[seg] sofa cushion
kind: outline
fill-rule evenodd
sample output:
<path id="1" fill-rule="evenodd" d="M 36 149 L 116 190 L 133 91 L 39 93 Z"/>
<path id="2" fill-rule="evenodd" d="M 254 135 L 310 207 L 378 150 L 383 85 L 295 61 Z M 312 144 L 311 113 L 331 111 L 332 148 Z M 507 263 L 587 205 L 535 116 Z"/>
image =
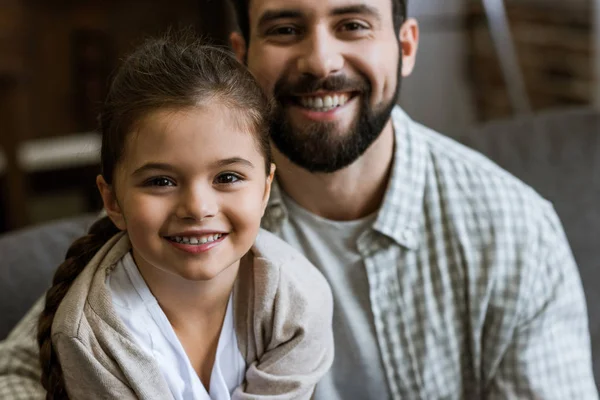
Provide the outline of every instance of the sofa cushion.
<path id="1" fill-rule="evenodd" d="M 529 117 L 524 117 L 491 123 L 473 130 L 456 138 L 461 142 L 483 153 L 505 169 L 535 189 L 544 197 L 552 202 L 562 222 L 580 271 L 588 306 L 596 382 L 600 384 L 600 112 L 588 109 L 573 109 L 543 113 Z"/>
<path id="2" fill-rule="evenodd" d="M 4 338 L 34 303 L 49 287 L 55 270 L 62 261 L 70 244 L 77 238 L 83 235 L 96 217 L 96 213 L 69 219 L 61 220 L 5 234 L 0 237 L 0 316 L 0 339 Z"/>

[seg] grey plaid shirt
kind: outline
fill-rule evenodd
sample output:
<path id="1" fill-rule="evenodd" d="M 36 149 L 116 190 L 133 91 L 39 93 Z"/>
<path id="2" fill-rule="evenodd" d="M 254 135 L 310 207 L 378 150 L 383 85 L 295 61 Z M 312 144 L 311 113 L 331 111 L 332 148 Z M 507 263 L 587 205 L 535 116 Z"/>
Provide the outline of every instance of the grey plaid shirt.
<path id="1" fill-rule="evenodd" d="M 412 121 L 399 107 L 393 113 L 395 152 L 390 182 L 382 206 L 372 227 L 360 237 L 357 247 L 362 255 L 367 272 L 374 323 L 390 393 L 394 399 L 597 399 L 598 395 L 593 376 L 586 306 L 579 274 L 560 223 L 551 205 L 532 190 L 482 156 Z M 278 188 L 275 184 L 262 226 L 277 233 L 286 222 L 287 213 Z"/>
<path id="2" fill-rule="evenodd" d="M 371 305 L 381 354 L 390 391 L 394 399 L 598 399 L 592 371 L 586 308 L 580 277 L 561 226 L 552 206 L 528 187 L 480 155 L 410 120 L 400 109 L 394 109 L 395 153 L 391 178 L 383 204 L 371 229 L 359 237 L 358 248 L 363 256 L 369 282 Z M 42 399 L 44 395 L 36 381 L 39 377 L 34 337 L 35 319 L 41 307 L 40 302 L 0 346 L 0 399 Z M 274 185 L 262 226 L 276 233 L 286 221 L 287 215 L 278 187 Z"/>

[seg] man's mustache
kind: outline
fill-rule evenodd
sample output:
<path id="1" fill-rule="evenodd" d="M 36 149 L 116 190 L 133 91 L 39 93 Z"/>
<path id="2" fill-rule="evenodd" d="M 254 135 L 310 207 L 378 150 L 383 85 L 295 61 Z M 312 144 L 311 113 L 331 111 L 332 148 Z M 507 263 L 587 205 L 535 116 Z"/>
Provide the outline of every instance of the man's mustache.
<path id="1" fill-rule="evenodd" d="M 333 75 L 320 79 L 310 75 L 305 75 L 293 82 L 287 80 L 282 77 L 276 84 L 274 90 L 274 94 L 276 98 L 307 95 L 312 94 L 318 91 L 341 92 L 357 92 L 361 93 L 370 91 L 370 86 L 366 79 L 354 78 L 350 78 L 345 75 Z"/>

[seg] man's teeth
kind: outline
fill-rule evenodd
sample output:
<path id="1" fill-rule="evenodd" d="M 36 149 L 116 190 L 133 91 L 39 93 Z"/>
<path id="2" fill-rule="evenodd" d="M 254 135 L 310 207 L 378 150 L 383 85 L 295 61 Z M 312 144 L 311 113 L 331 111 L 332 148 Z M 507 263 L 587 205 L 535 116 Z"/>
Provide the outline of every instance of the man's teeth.
<path id="1" fill-rule="evenodd" d="M 332 95 L 307 97 L 307 96 L 300 97 L 300 102 L 303 107 L 313 109 L 320 111 L 328 111 L 336 107 L 345 105 L 348 101 L 349 97 L 347 94 L 341 94 L 339 95 Z"/>
<path id="2" fill-rule="evenodd" d="M 221 238 L 224 234 L 215 234 L 211 235 L 206 235 L 199 237 L 181 237 L 177 236 L 172 238 L 175 242 L 183 244 L 188 244 L 195 245 L 208 243 L 213 242 Z"/>

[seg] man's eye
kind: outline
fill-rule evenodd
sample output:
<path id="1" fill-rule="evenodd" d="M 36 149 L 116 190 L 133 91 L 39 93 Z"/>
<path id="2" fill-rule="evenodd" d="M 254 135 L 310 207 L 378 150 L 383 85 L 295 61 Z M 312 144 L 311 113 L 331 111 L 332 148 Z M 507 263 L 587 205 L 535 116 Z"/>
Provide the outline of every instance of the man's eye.
<path id="1" fill-rule="evenodd" d="M 342 28 L 343 31 L 356 31 L 368 29 L 368 27 L 363 24 L 356 22 L 350 22 L 343 25 Z"/>
<path id="2" fill-rule="evenodd" d="M 299 31 L 298 29 L 292 26 L 279 26 L 281 27 L 276 27 L 269 30 L 267 34 L 271 36 L 281 36 L 296 35 L 300 32 Z"/>
<path id="3" fill-rule="evenodd" d="M 146 186 L 155 186 L 162 187 L 171 186 L 175 186 L 175 184 L 171 179 L 164 177 L 155 177 L 157 178 L 152 178 L 146 181 Z"/>
<path id="4" fill-rule="evenodd" d="M 215 183 L 218 184 L 230 184 L 235 183 L 242 180 L 242 179 L 239 175 L 231 173 L 225 173 L 218 175 L 215 179 Z"/>

